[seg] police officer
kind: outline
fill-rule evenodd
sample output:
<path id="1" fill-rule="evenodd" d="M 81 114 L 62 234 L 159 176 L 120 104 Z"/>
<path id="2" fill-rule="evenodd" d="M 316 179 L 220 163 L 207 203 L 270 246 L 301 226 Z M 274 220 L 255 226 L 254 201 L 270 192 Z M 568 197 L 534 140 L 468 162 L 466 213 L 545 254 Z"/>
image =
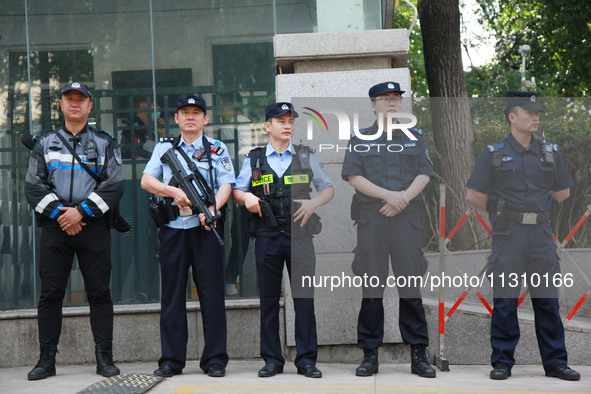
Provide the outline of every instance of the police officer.
<path id="1" fill-rule="evenodd" d="M 205 224 L 205 214 L 194 212 L 187 194 L 181 188 L 171 185 L 172 173 L 169 165 L 162 163 L 161 158 L 171 147 L 186 173 L 191 174 L 186 160 L 194 161 L 198 171 L 215 194 L 215 210 L 213 204 L 209 208 L 212 215 L 226 203 L 235 180 L 233 168 L 225 144 L 203 135 L 203 130 L 209 119 L 205 100 L 199 96 L 187 95 L 178 99 L 175 120 L 180 130 L 180 136 L 173 138 L 161 138 L 145 168 L 141 183 L 142 188 L 152 194 L 174 199 L 175 218 L 159 228 L 159 252 L 162 284 L 160 329 L 162 353 L 155 375 L 169 377 L 182 373 L 186 363 L 186 349 L 188 337 L 186 306 L 186 290 L 189 266 L 196 286 L 201 307 L 205 345 L 200 361 L 200 368 L 211 377 L 223 377 L 228 360 L 226 318 L 224 300 L 224 280 L 223 275 L 224 251 L 210 227 Z M 218 233 L 223 235 L 223 220 L 218 220 L 215 227 Z"/>
<path id="2" fill-rule="evenodd" d="M 526 273 L 526 284 L 530 291 L 535 317 L 536 334 L 546 375 L 567 380 L 578 380 L 581 376 L 567 366 L 567 355 L 564 330 L 559 314 L 559 306 L 556 287 L 535 285 L 531 280 L 538 276 L 559 274 L 560 270 L 553 238 L 551 220 L 557 203 L 568 198 L 573 184 L 557 146 L 544 140 L 537 139 L 532 135 L 538 130 L 541 108 L 538 103 L 536 93 L 521 91 L 508 91 L 505 117 L 510 126 L 510 133 L 506 138 L 487 147 L 480 153 L 467 184 L 467 198 L 474 206 L 489 213 L 492 224 L 492 252 L 488 259 L 493 288 L 494 306 L 491 324 L 491 342 L 492 348 L 491 363 L 494 368 L 489 375 L 491 379 L 508 379 L 514 364 L 514 351 L 520 337 L 517 310 L 518 296 L 522 283 L 508 284 L 512 277 Z"/>
<path id="3" fill-rule="evenodd" d="M 301 145 L 293 145 L 291 141 L 293 119 L 296 115 L 289 102 L 280 102 L 267 105 L 265 127 L 269 134 L 269 142 L 266 147 L 253 149 L 244 162 L 233 192 L 233 200 L 240 205 L 244 205 L 251 213 L 251 234 L 256 237 L 255 250 L 261 310 L 260 327 L 260 351 L 266 365 L 258 372 L 258 377 L 270 377 L 283 372 L 285 361 L 282 355 L 279 333 L 279 307 L 284 261 L 287 266 L 292 287 L 295 315 L 295 336 L 297 353 L 295 363 L 298 373 L 310 378 L 321 378 L 323 373 L 315 366 L 317 358 L 317 338 L 314 308 L 313 291 L 299 287 L 303 275 L 313 276 L 315 271 L 315 257 L 312 237 L 320 231 L 319 217 L 314 213 L 317 208 L 329 202 L 334 195 L 332 183 L 315 153 L 308 147 Z M 319 193 L 314 199 L 310 195 L 312 182 Z"/>
<path id="4" fill-rule="evenodd" d="M 120 155 L 113 137 L 88 125 L 88 117 L 93 106 L 91 92 L 84 83 L 74 82 L 65 85 L 61 92 L 60 106 L 64 116 L 64 124 L 61 128 L 42 134 L 33 147 L 25 184 L 25 195 L 29 204 L 36 212 L 37 222 L 42 228 L 39 255 L 39 273 L 41 281 L 41 292 L 38 308 L 38 321 L 41 356 L 39 362 L 28 375 L 28 380 L 39 380 L 55 375 L 55 358 L 61 332 L 63 300 L 75 253 L 83 276 L 90 310 L 90 321 L 96 347 L 97 373 L 107 377 L 118 375 L 121 371 L 113 364 L 112 353 L 113 329 L 113 306 L 109 287 L 111 270 L 111 248 L 109 218 L 124 193 L 124 176 Z"/>
<path id="5" fill-rule="evenodd" d="M 356 376 L 370 376 L 379 371 L 378 348 L 382 343 L 384 332 L 383 292 L 391 263 L 395 277 L 423 276 L 428 265 L 421 248 L 421 192 L 428 183 L 433 173 L 426 151 L 422 130 L 411 128 L 414 139 L 409 138 L 400 128 L 392 131 L 392 141 L 387 140 L 385 132 L 374 141 L 365 141 L 356 136 L 351 138 L 345 155 L 341 177 L 357 190 L 352 203 L 352 217 L 357 223 L 357 243 L 353 265 L 353 272 L 358 275 L 378 276 L 381 286 L 363 288 L 363 298 L 358 320 L 358 345 L 364 352 L 363 361 L 356 370 Z M 411 345 L 411 372 L 422 377 L 435 377 L 435 371 L 428 363 L 426 353 L 428 342 L 427 325 L 419 287 L 409 284 L 399 288 L 399 326 L 404 343 Z M 369 91 L 372 108 L 376 115 L 376 123 L 360 132 L 369 135 L 375 134 L 380 126 L 386 129 L 389 113 L 400 112 L 403 92 L 397 82 L 383 82 L 372 87 Z"/>

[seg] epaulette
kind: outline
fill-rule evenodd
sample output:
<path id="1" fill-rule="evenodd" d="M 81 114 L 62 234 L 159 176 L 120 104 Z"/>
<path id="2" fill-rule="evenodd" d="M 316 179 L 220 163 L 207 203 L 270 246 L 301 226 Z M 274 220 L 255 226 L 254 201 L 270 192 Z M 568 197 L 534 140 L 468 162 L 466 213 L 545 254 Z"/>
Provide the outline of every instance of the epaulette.
<path id="1" fill-rule="evenodd" d="M 168 142 L 173 143 L 175 139 L 175 137 L 160 137 L 159 140 L 159 142 L 164 143 Z"/>
<path id="2" fill-rule="evenodd" d="M 22 144 L 26 147 L 31 150 L 33 149 L 37 141 L 45 134 L 54 130 L 47 130 L 38 135 L 34 136 L 28 131 L 26 131 L 23 135 L 21 139 Z"/>
<path id="3" fill-rule="evenodd" d="M 408 129 L 409 131 L 410 129 L 410 131 L 419 135 L 422 136 L 424 135 L 424 131 L 423 130 L 418 128 L 413 127 Z"/>
<path id="4" fill-rule="evenodd" d="M 103 130 L 101 130 L 98 132 L 106 134 L 108 137 L 115 141 L 117 139 L 109 133 Z"/>
<path id="5" fill-rule="evenodd" d="M 315 153 L 315 149 L 312 148 L 306 145 L 300 144 L 293 144 L 295 154 L 298 154 L 298 150 L 301 148 L 302 149 L 307 150 L 311 153 Z"/>
<path id="6" fill-rule="evenodd" d="M 504 146 L 505 145 L 501 142 L 497 142 L 497 143 L 491 145 L 487 145 L 487 147 L 488 151 L 492 153 L 493 152 L 497 151 L 503 148 Z"/>
<path id="7" fill-rule="evenodd" d="M 547 141 L 545 143 L 553 148 L 554 151 L 558 152 L 559 150 L 559 149 L 558 145 Z"/>
<path id="8" fill-rule="evenodd" d="M 257 152 L 258 151 L 262 150 L 262 149 L 266 147 L 260 146 L 258 147 L 256 147 L 250 150 L 248 154 L 246 154 L 246 157 L 251 157 L 252 154 Z"/>

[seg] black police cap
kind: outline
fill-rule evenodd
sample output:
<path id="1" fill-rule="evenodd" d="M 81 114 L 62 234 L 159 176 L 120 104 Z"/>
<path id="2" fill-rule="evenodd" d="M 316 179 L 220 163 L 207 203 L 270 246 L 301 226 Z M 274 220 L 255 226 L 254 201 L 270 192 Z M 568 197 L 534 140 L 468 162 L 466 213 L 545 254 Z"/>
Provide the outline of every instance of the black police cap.
<path id="1" fill-rule="evenodd" d="M 286 102 L 276 102 L 278 103 L 273 103 L 266 106 L 265 109 L 266 120 L 268 121 L 269 119 L 278 117 L 283 115 L 288 112 L 291 112 L 293 118 L 298 117 L 297 113 L 293 109 L 292 103 Z"/>
<path id="2" fill-rule="evenodd" d="M 184 95 L 180 97 L 179 98 L 177 102 L 177 113 L 180 108 L 188 106 L 194 106 L 200 108 L 205 112 L 206 112 L 207 106 L 206 108 L 206 103 L 204 99 L 198 96 L 192 95 Z"/>
<path id="3" fill-rule="evenodd" d="M 385 82 L 372 86 L 369 90 L 369 97 L 373 99 L 384 93 L 391 92 L 397 92 L 401 94 L 405 93 L 405 91 L 401 90 L 400 84 L 396 82 L 390 82 Z"/>
<path id="4" fill-rule="evenodd" d="M 92 99 L 92 95 L 88 87 L 88 86 L 83 83 L 77 82 L 73 82 L 66 84 L 62 90 L 61 91 L 61 95 L 73 90 L 78 91 L 87 97 Z"/>
<path id="5" fill-rule="evenodd" d="M 511 90 L 507 92 L 505 113 L 508 114 L 510 107 L 518 106 L 526 110 L 537 111 L 545 112 L 539 105 L 537 93 L 533 92 L 521 91 L 515 90 Z"/>

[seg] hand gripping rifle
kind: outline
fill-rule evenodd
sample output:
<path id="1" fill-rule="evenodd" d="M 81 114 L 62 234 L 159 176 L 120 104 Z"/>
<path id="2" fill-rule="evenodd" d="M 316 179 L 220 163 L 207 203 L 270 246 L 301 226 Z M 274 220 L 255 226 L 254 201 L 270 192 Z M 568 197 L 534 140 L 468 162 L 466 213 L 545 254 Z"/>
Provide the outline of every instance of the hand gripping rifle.
<path id="1" fill-rule="evenodd" d="M 200 213 L 205 214 L 205 221 L 206 225 L 210 226 L 216 237 L 220 245 L 224 245 L 223 240 L 217 232 L 214 226 L 214 222 L 220 218 L 219 215 L 212 215 L 208 208 L 208 205 L 214 205 L 215 210 L 215 197 L 212 190 L 207 184 L 204 178 L 199 173 L 195 164 L 192 160 L 186 160 L 191 173 L 187 174 L 182 165 L 174 153 L 174 149 L 170 147 L 161 158 L 161 162 L 167 164 L 171 169 L 174 182 L 170 184 L 173 186 L 179 186 L 186 194 L 194 208 Z M 179 150 L 181 154 L 185 151 Z"/>

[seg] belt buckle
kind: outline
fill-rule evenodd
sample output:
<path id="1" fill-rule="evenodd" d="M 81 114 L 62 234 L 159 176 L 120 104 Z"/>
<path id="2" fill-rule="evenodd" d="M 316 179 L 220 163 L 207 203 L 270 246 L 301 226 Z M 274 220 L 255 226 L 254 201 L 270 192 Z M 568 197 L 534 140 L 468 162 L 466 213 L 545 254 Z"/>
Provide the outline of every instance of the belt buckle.
<path id="1" fill-rule="evenodd" d="M 522 219 L 521 223 L 524 224 L 537 224 L 537 218 L 538 214 L 534 212 L 524 212 L 526 213 L 522 213 Z"/>

